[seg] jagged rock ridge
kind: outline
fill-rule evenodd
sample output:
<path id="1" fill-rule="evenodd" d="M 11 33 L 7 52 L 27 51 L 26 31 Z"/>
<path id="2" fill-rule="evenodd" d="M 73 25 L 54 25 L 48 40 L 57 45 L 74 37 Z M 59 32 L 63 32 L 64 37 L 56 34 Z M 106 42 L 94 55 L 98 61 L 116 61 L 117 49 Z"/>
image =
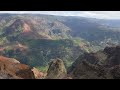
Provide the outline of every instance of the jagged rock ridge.
<path id="1" fill-rule="evenodd" d="M 69 75 L 70 74 L 72 78 L 77 79 L 120 79 L 120 53 L 119 54 L 120 50 L 120 46 L 115 46 L 117 47 L 107 47 L 102 51 L 101 51 L 94 53 L 84 54 L 78 58 L 75 62 L 71 67 L 69 71 Z"/>

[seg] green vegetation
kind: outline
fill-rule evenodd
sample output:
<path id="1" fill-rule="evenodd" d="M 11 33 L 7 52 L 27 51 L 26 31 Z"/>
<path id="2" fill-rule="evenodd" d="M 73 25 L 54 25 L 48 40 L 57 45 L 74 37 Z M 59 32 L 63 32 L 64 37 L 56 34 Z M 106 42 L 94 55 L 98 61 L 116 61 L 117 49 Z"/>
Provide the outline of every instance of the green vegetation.
<path id="1" fill-rule="evenodd" d="M 17 59 L 18 60 L 22 63 L 35 67 L 39 68 L 43 71 L 46 71 L 48 63 L 49 63 L 51 59 L 59 58 L 63 60 L 65 64 L 66 67 L 69 67 L 76 59 L 81 54 L 85 52 L 97 51 L 97 50 L 101 49 L 102 45 L 99 45 L 101 41 L 105 42 L 105 38 L 106 37 L 107 39 L 113 37 L 113 41 L 120 40 L 120 36 L 119 33 L 115 32 L 114 33 L 111 31 L 104 30 L 104 28 L 100 28 L 92 23 L 91 24 L 83 20 L 74 19 L 74 18 L 70 20 L 65 17 L 59 17 L 35 15 L 13 15 L 9 16 L 10 15 L 6 16 L 2 19 L 0 17 L 0 45 L 4 47 L 6 49 L 0 52 L 0 53 L 5 56 Z M 31 32 L 23 32 L 23 26 L 24 24 L 29 27 L 29 28 Z M 17 47 L 15 42 L 17 42 L 21 44 L 22 45 L 27 47 L 27 50 L 22 47 Z M 83 21 L 85 22 L 87 23 L 83 23 Z M 104 45 L 104 46 L 107 44 L 105 43 Z M 26 29 L 27 31 L 27 26 Z"/>
<path id="2" fill-rule="evenodd" d="M 48 69 L 48 66 L 43 66 L 39 67 L 41 66 L 36 66 L 37 69 L 44 73 L 46 73 Z"/>
<path id="3" fill-rule="evenodd" d="M 54 40 L 40 39 L 33 39 L 21 38 L 17 40 L 19 41 L 19 42 L 24 45 L 28 47 L 29 49 L 26 51 L 20 51 L 20 49 L 14 49 L 14 47 L 9 48 L 11 49 L 6 49 L 4 53 L 5 56 L 14 58 L 18 60 L 22 63 L 24 63 L 33 67 L 37 67 L 35 66 L 42 67 L 46 67 L 50 61 L 50 59 L 60 58 L 61 59 L 65 62 L 65 66 L 68 67 L 71 65 L 74 60 L 78 57 L 80 53 L 79 52 L 81 50 L 77 49 L 77 45 L 75 44 L 73 40 L 67 39 Z M 76 48 L 76 52 L 78 52 L 77 55 L 75 55 L 74 51 L 73 53 L 74 48 Z"/>

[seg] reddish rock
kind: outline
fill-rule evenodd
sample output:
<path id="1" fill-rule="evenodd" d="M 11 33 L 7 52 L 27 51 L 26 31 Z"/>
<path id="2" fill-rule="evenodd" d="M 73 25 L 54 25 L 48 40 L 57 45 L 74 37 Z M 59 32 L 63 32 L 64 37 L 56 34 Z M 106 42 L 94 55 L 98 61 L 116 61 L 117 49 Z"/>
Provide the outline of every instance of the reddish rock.
<path id="1" fill-rule="evenodd" d="M 34 67 L 32 70 L 34 74 L 35 78 L 36 79 L 40 79 L 44 78 L 45 74 L 44 76 L 44 73 L 40 72 L 39 70 Z"/>
<path id="2" fill-rule="evenodd" d="M 35 78 L 34 75 L 33 71 L 31 70 L 32 68 L 27 65 L 19 63 L 18 61 L 12 58 L 8 58 L 1 56 L 0 57 L 0 73 L 2 73 L 6 74 L 15 79 L 34 79 Z"/>
<path id="3" fill-rule="evenodd" d="M 23 28 L 23 32 L 25 33 L 26 32 L 30 32 L 31 30 L 30 26 L 28 24 L 24 23 Z"/>

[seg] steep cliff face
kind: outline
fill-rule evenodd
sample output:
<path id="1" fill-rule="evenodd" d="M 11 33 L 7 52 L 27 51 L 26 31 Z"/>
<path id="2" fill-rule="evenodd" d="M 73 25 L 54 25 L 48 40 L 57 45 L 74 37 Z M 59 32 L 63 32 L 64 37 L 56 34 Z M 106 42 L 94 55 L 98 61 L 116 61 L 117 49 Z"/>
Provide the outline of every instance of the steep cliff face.
<path id="1" fill-rule="evenodd" d="M 113 78 L 111 72 L 110 74 L 110 69 L 104 68 L 106 67 L 98 66 L 91 64 L 90 63 L 86 61 L 81 61 L 83 62 L 79 63 L 79 65 L 78 65 L 73 69 L 71 73 L 70 73 L 72 78 L 75 79 L 109 79 Z"/>
<path id="2" fill-rule="evenodd" d="M 106 47 L 104 50 L 104 51 L 107 55 L 107 59 L 106 62 L 107 66 L 111 67 L 116 65 L 120 65 L 120 46 L 115 46 L 117 47 Z"/>
<path id="3" fill-rule="evenodd" d="M 23 64 L 22 64 L 16 60 L 14 59 L 1 56 L 0 57 L 0 78 L 3 79 L 35 79 L 34 73 L 33 73 L 31 69 L 33 69 L 27 65 Z"/>
<path id="4" fill-rule="evenodd" d="M 101 51 L 94 53 L 85 54 L 79 57 L 71 67 L 69 72 L 69 76 L 70 74 L 72 78 L 77 79 L 120 79 L 120 58 L 119 60 L 120 56 L 120 46 L 115 46 L 117 47 L 107 47 L 102 51 Z"/>

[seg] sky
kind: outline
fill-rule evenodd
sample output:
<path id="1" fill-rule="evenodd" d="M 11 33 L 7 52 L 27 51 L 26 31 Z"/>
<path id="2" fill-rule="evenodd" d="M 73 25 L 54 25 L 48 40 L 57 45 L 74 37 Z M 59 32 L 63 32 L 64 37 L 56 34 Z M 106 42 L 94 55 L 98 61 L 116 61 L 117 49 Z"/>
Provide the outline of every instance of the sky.
<path id="1" fill-rule="evenodd" d="M 27 13 L 28 14 L 44 14 L 53 15 L 68 16 L 79 16 L 91 18 L 106 19 L 120 19 L 120 11 L 0 11 L 0 13 L 12 13 L 23 14 Z"/>

